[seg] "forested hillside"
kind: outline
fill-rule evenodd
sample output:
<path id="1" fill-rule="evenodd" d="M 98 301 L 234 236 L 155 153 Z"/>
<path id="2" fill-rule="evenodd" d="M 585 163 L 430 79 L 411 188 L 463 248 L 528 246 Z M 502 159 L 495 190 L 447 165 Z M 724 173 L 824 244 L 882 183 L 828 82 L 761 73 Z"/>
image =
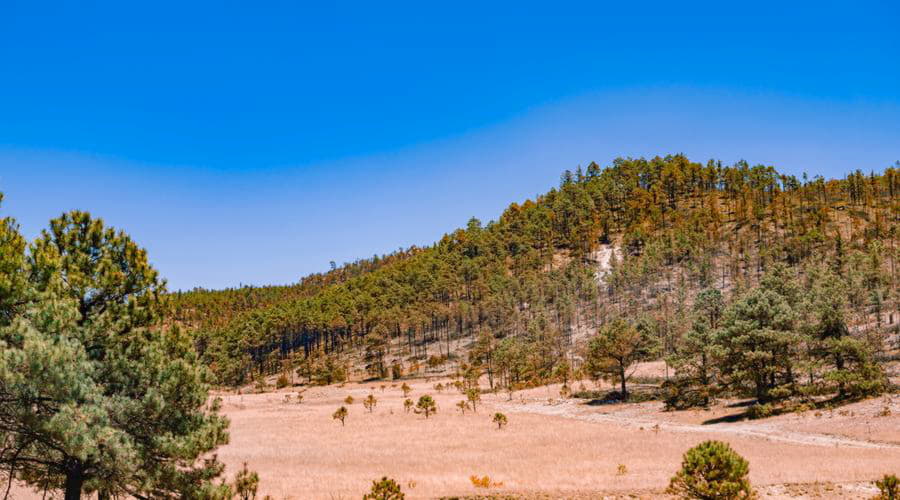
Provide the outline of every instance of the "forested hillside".
<path id="1" fill-rule="evenodd" d="M 497 220 L 485 224 L 474 218 L 433 245 L 351 263 L 305 278 L 293 286 L 188 292 L 173 295 L 174 319 L 192 329 L 201 357 L 212 367 L 222 385 L 237 385 L 281 371 L 307 375 L 312 382 L 326 383 L 353 375 L 390 378 L 457 360 L 490 374 L 491 382 L 508 386 L 569 379 L 573 373 L 621 378 L 624 393 L 626 367 L 638 359 L 664 359 L 678 369 L 680 384 L 697 388 L 704 399 L 712 387 L 753 390 L 760 399 L 798 390 L 799 384 L 829 384 L 843 393 L 860 380 L 883 381 L 877 363 L 894 344 L 900 305 L 896 281 L 897 235 L 900 218 L 900 164 L 875 172 L 856 171 L 841 179 L 784 175 L 771 166 L 693 162 L 681 155 L 645 159 L 617 159 L 605 169 L 596 164 L 563 173 L 558 186 L 536 199 L 511 204 Z"/>

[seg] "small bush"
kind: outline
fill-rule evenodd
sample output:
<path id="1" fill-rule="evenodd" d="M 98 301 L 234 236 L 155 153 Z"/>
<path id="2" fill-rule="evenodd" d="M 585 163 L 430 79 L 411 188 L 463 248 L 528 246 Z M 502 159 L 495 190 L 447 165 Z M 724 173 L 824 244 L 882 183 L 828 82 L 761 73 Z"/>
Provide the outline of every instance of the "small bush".
<path id="1" fill-rule="evenodd" d="M 892 474 L 891 475 L 885 474 L 881 480 L 876 480 L 875 485 L 879 490 L 879 494 L 872 500 L 896 500 L 900 499 L 900 480 L 897 476 Z"/>
<path id="2" fill-rule="evenodd" d="M 712 396 L 709 387 L 695 384 L 692 380 L 686 379 L 677 379 L 665 382 L 661 386 L 662 395 L 666 410 L 683 410 L 692 408 L 707 407 L 712 400 Z"/>
<path id="3" fill-rule="evenodd" d="M 344 402 L 348 405 L 352 405 L 354 402 L 354 398 L 351 396 L 353 395 L 349 395 L 345 398 Z"/>
<path id="4" fill-rule="evenodd" d="M 628 471 L 626 466 L 623 464 L 619 464 L 617 468 L 617 475 L 621 476 L 622 475 L 626 475 Z"/>
<path id="5" fill-rule="evenodd" d="M 432 413 L 436 413 L 437 409 L 436 403 L 430 395 L 422 395 L 416 405 L 416 413 L 423 413 L 427 419 Z"/>
<path id="6" fill-rule="evenodd" d="M 382 477 L 381 481 L 373 481 L 370 492 L 363 496 L 363 500 L 402 500 L 406 497 L 402 492 L 399 484 L 395 481 L 386 477 Z"/>
<path id="7" fill-rule="evenodd" d="M 469 402 L 474 413 L 477 409 L 477 403 L 481 401 L 480 393 L 479 389 L 475 388 L 471 388 L 466 391 L 466 395 Z"/>
<path id="8" fill-rule="evenodd" d="M 348 414 L 346 407 L 342 406 L 336 410 L 333 415 L 333 419 L 338 419 L 342 422 L 342 426 L 344 426 L 345 420 Z"/>
<path id="9" fill-rule="evenodd" d="M 772 416 L 774 410 L 771 404 L 754 404 L 747 409 L 746 414 L 748 418 L 753 419 L 757 419 L 766 418 Z"/>
<path id="10" fill-rule="evenodd" d="M 364 407 L 371 413 L 373 411 L 377 404 L 377 399 L 373 396 L 375 395 L 370 394 L 363 402 Z"/>
<path id="11" fill-rule="evenodd" d="M 255 498 L 257 493 L 259 482 L 259 477 L 257 473 L 248 469 L 246 461 L 243 464 L 243 468 L 236 474 L 233 485 L 233 490 L 236 494 L 236 496 L 242 500 L 250 500 Z"/>
<path id="12" fill-rule="evenodd" d="M 480 477 L 476 475 L 470 476 L 470 482 L 477 488 L 503 487 L 503 482 L 492 481 L 490 477 L 485 475 Z"/>
<path id="13" fill-rule="evenodd" d="M 291 383 L 286 375 L 287 374 L 282 373 L 278 378 L 276 381 L 276 388 L 280 389 L 286 387 Z"/>
<path id="14" fill-rule="evenodd" d="M 400 387 L 404 397 L 408 397 L 411 391 L 411 387 L 407 384 L 404 382 Z"/>
<path id="15" fill-rule="evenodd" d="M 411 410 L 414 405 L 413 401 L 411 399 L 407 398 L 404 402 L 404 409 L 407 413 Z"/>
<path id="16" fill-rule="evenodd" d="M 502 429 L 506 424 L 507 426 L 508 421 L 507 417 L 502 413 L 496 412 L 492 418 L 492 422 L 498 424 L 498 429 Z"/>
<path id="17" fill-rule="evenodd" d="M 267 391 L 268 387 L 268 385 L 264 376 L 260 375 L 257 379 L 255 385 L 255 387 L 258 393 L 263 393 Z"/>
<path id="18" fill-rule="evenodd" d="M 728 444 L 718 441 L 706 441 L 688 450 L 684 455 L 681 469 L 671 480 L 667 492 L 685 498 L 733 500 L 755 498 L 755 494 L 752 489 L 748 478 L 749 464 L 745 459 L 731 449 Z"/>
<path id="19" fill-rule="evenodd" d="M 460 400 L 456 405 L 456 406 L 464 416 L 465 410 L 469 408 L 468 402 L 464 400 Z"/>

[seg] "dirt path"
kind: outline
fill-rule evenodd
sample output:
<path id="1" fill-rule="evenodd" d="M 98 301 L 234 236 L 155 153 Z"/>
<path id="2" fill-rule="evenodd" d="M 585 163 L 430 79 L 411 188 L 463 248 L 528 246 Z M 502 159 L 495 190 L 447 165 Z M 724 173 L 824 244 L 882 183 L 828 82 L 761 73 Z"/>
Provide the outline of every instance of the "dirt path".
<path id="1" fill-rule="evenodd" d="M 754 422 L 699 424 L 676 423 L 630 412 L 604 411 L 581 402 L 570 400 L 562 400 L 549 404 L 545 402 L 495 402 L 494 405 L 498 410 L 513 413 L 529 413 L 596 422 L 612 423 L 631 428 L 638 428 L 656 431 L 669 431 L 689 433 L 713 433 L 733 435 L 786 443 L 818 446 L 878 449 L 900 449 L 900 445 L 893 443 L 863 440 L 818 433 L 785 430 L 770 422 Z"/>

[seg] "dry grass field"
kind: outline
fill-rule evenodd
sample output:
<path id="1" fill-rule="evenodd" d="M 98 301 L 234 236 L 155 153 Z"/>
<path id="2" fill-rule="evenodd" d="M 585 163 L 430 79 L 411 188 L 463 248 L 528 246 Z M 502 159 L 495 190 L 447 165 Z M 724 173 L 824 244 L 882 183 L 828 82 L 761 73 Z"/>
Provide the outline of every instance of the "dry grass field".
<path id="1" fill-rule="evenodd" d="M 231 420 L 231 442 L 219 451 L 230 478 L 244 461 L 260 474 L 260 496 L 270 495 L 277 499 L 359 499 L 375 479 L 386 475 L 400 482 L 408 498 L 465 497 L 522 498 L 664 498 L 664 490 L 686 449 L 706 439 L 726 440 L 751 463 L 751 479 L 765 498 L 870 498 L 876 491 L 870 481 L 887 472 L 900 473 L 900 397 L 872 399 L 831 411 L 784 415 L 759 421 L 704 423 L 742 411 L 724 404 L 708 411 L 664 412 L 660 403 L 592 405 L 586 400 L 559 399 L 557 385 L 515 393 L 510 401 L 508 394 L 485 394 L 477 412 L 461 415 L 455 404 L 464 398 L 454 389 L 437 392 L 433 386 L 447 379 L 408 381 L 414 401 L 424 393 L 435 397 L 439 412 L 429 418 L 404 410 L 401 388 L 393 383 L 358 383 L 305 389 L 299 405 L 293 396 L 297 389 L 257 394 L 223 394 L 223 409 Z M 488 489 L 474 486 L 469 478 L 473 475 L 488 476 L 496 484 Z M 500 431 L 490 418 L 498 410 L 508 415 L 509 424 Z M 341 404 L 350 410 L 344 426 L 331 415 Z M 379 400 L 372 413 L 365 409 L 361 401 L 371 393 Z M 13 498 L 33 498 L 30 492 L 16 488 Z M 348 394 L 356 400 L 351 406 L 343 403 Z"/>
<path id="2" fill-rule="evenodd" d="M 592 406 L 581 400 L 558 400 L 558 386 L 516 392 L 511 402 L 506 394 L 485 395 L 477 413 L 460 414 L 455 404 L 463 398 L 456 390 L 434 391 L 437 380 L 411 382 L 413 400 L 426 393 L 435 397 L 440 411 L 430 418 L 404 411 L 400 386 L 378 383 L 309 388 L 300 404 L 283 401 L 287 392 L 223 396 L 225 411 L 232 420 L 231 443 L 218 454 L 233 472 L 244 460 L 261 474 L 261 493 L 280 498 L 336 499 L 361 497 L 373 480 L 385 475 L 398 480 L 409 498 L 423 498 L 489 495 L 535 498 L 594 498 L 632 494 L 647 498 L 661 496 L 685 449 L 707 439 L 724 439 L 751 462 L 751 479 L 769 498 L 814 496 L 839 498 L 871 496 L 875 490 L 869 481 L 885 473 L 900 470 L 900 400 L 877 399 L 854 404 L 835 411 L 785 415 L 760 421 L 706 424 L 702 422 L 740 411 L 723 406 L 710 411 L 666 413 L 658 403 Z M 345 426 L 331 416 L 349 394 L 354 397 Z M 469 479 L 471 475 L 488 476 L 499 485 L 489 488 L 476 488 Z M 501 431 L 490 420 L 496 410 L 508 415 L 510 423 Z M 373 393 L 379 402 L 371 414 L 362 406 L 362 399 Z M 886 406 L 892 414 L 881 416 Z"/>

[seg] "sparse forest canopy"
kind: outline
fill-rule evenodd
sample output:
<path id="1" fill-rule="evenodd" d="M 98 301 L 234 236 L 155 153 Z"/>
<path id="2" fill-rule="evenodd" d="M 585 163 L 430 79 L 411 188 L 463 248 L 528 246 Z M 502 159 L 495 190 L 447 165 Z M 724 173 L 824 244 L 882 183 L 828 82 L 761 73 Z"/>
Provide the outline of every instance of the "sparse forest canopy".
<path id="1" fill-rule="evenodd" d="M 484 224 L 476 219 L 427 248 L 415 247 L 341 266 L 288 287 L 242 288 L 218 292 L 201 290 L 174 296 L 175 319 L 192 330 L 198 350 L 223 384 L 237 384 L 290 367 L 327 381 L 335 371 L 343 376 L 364 365 L 367 376 L 386 377 L 390 365 L 397 374 L 426 363 L 432 367 L 461 354 L 460 346 L 470 346 L 469 361 L 487 371 L 491 385 L 526 385 L 583 375 L 586 341 L 602 326 L 621 319 L 641 339 L 653 339 L 653 355 L 678 366 L 684 390 L 707 402 L 718 383 L 744 388 L 765 400 L 782 394 L 786 381 L 833 385 L 843 392 L 866 389 L 852 386 L 896 333 L 898 302 L 896 273 L 900 163 L 879 173 L 856 171 L 841 179 L 786 175 L 767 165 L 696 163 L 681 155 L 645 159 L 617 159 L 606 169 L 594 164 L 562 174 L 559 186 L 533 200 L 511 204 L 497 220 Z M 753 290 L 777 266 L 785 288 Z M 756 369 L 746 347 L 776 362 L 764 370 Z M 716 367 L 724 358 L 735 367 L 726 373 Z M 809 358 L 795 366 L 786 364 L 802 352 Z M 783 314 L 766 317 L 766 307 L 779 307 Z M 762 335 L 768 344 L 759 348 L 754 338 Z M 792 286 L 815 292 L 797 295 Z M 639 359 L 650 355 L 642 343 Z M 835 372 L 822 371 L 829 359 Z"/>

